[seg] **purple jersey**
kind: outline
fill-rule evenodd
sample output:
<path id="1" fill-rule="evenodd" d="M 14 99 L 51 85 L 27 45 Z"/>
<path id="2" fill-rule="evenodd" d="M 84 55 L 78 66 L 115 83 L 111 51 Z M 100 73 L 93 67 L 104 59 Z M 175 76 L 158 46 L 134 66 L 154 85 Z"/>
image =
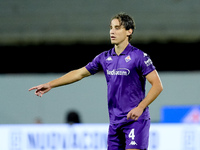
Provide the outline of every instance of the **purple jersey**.
<path id="1" fill-rule="evenodd" d="M 95 57 L 92 62 L 91 62 L 86 65 L 86 69 L 92 74 L 94 74 L 103 69 L 106 78 L 107 84 L 107 90 L 108 104 L 110 123 L 112 124 L 116 124 L 120 123 L 127 122 L 126 116 L 130 110 L 137 106 L 145 97 L 145 86 L 146 80 L 145 76 L 151 72 L 155 69 L 150 58 L 149 58 L 147 54 L 129 44 L 125 49 L 119 56 L 115 53 L 115 49 L 113 48 L 108 51 L 103 52 Z M 148 106 L 139 118 L 140 119 L 146 119 L 150 118 L 149 110 Z"/>

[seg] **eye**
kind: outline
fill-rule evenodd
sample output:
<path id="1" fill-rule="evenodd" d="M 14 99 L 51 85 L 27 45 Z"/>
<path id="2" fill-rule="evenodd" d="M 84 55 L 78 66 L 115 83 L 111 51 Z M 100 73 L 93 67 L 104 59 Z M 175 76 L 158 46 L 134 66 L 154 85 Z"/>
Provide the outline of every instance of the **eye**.
<path id="1" fill-rule="evenodd" d="M 121 26 L 115 26 L 116 31 L 117 30 L 121 29 Z"/>
<path id="2" fill-rule="evenodd" d="M 118 30 L 121 28 L 118 26 L 116 26 L 115 29 Z"/>

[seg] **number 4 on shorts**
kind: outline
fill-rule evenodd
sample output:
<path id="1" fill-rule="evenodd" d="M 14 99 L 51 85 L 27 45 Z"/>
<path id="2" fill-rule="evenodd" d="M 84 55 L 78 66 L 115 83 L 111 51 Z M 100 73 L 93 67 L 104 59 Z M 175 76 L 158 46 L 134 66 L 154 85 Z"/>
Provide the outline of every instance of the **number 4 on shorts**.
<path id="1" fill-rule="evenodd" d="M 133 141 L 135 137 L 134 130 L 135 129 L 132 129 L 129 134 L 130 135 L 128 135 L 130 139 L 131 137 Z"/>

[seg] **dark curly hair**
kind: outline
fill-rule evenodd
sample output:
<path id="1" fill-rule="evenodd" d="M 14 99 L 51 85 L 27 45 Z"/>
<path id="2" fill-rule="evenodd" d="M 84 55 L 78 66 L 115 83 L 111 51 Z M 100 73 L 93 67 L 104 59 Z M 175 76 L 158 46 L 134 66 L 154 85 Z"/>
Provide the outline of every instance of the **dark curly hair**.
<path id="1" fill-rule="evenodd" d="M 133 31 L 131 35 L 129 37 L 129 42 L 131 40 L 133 33 L 136 28 L 134 19 L 125 13 L 118 13 L 120 14 L 116 14 L 113 18 L 112 16 L 111 22 L 113 19 L 118 19 L 120 23 L 120 25 L 125 26 L 123 27 L 127 30 L 132 29 Z"/>

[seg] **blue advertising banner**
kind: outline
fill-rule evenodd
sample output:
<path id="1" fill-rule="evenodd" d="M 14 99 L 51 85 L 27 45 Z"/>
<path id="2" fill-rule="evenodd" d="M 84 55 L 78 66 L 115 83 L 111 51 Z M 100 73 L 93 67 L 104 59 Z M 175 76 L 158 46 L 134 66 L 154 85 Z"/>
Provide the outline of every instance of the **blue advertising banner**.
<path id="1" fill-rule="evenodd" d="M 166 106 L 162 107 L 161 112 L 161 122 L 164 123 L 200 123 L 200 106 L 192 105 L 187 105 L 185 106 Z"/>

